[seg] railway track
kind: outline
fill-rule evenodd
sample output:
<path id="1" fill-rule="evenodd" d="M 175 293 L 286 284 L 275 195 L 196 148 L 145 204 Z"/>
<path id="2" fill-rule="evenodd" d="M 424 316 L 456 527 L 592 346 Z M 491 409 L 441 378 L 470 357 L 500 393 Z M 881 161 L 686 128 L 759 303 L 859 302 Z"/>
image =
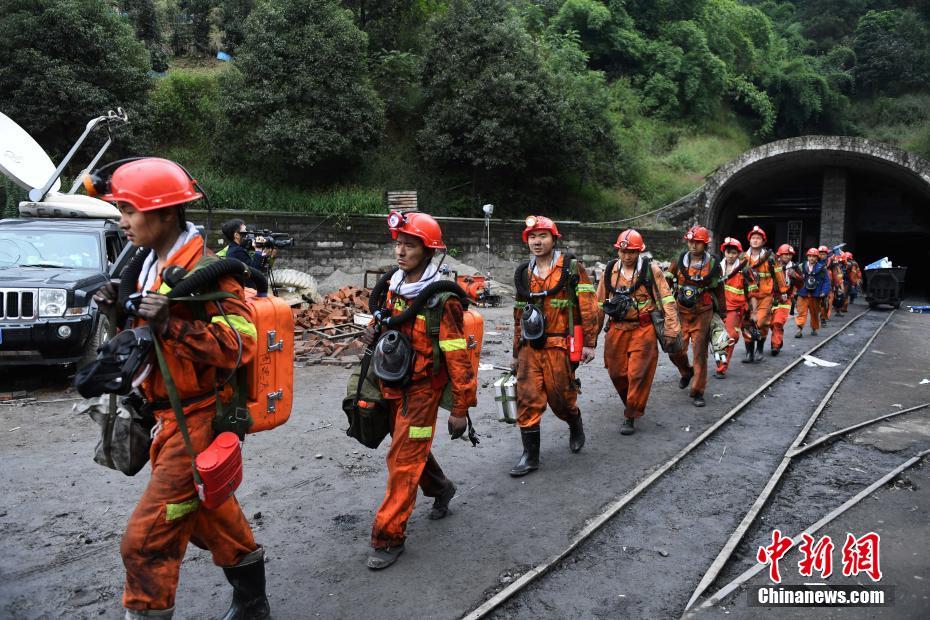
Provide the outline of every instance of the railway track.
<path id="1" fill-rule="evenodd" d="M 771 377 L 680 451 L 593 518 L 572 539 L 567 546 L 527 572 L 463 617 L 469 620 L 491 617 L 528 617 L 572 608 L 575 616 L 616 615 L 647 617 L 677 617 L 699 602 L 713 604 L 751 578 L 748 571 L 707 599 L 702 598 L 717 579 L 793 460 L 814 450 L 859 428 L 928 407 L 930 403 L 893 413 L 844 429 L 802 446 L 816 421 L 857 362 L 893 316 L 866 311 L 850 319 L 836 331 Z M 815 352 L 840 362 L 838 367 L 810 369 L 801 364 Z M 707 566 L 681 566 L 673 559 L 679 555 L 706 558 L 717 555 L 703 574 L 695 572 Z M 651 600 L 637 607 L 623 589 L 635 590 L 641 583 Z M 728 505 L 752 505 L 737 525 Z M 680 583 L 697 583 L 689 600 L 680 590 Z M 729 449 L 730 472 L 715 471 Z M 734 479 L 732 464 L 745 467 L 745 480 Z M 764 401 L 772 396 L 789 410 L 779 410 Z M 854 325 L 867 331 L 865 341 L 851 333 Z M 831 381 L 825 393 L 809 389 L 811 381 L 816 387 Z M 679 584 L 679 591 L 670 591 L 670 584 Z M 816 393 L 815 398 L 804 398 L 806 393 Z"/>

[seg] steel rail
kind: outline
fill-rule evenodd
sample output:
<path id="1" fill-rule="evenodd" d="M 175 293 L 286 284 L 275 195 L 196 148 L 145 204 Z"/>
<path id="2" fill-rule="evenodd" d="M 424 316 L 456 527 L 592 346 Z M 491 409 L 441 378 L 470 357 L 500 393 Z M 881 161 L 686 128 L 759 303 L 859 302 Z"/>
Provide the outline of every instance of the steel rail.
<path id="1" fill-rule="evenodd" d="M 864 427 L 896 417 L 902 415 L 930 407 L 930 403 L 924 403 L 902 410 L 893 412 L 852 425 L 825 435 L 810 443 L 802 447 L 798 447 L 789 453 L 791 457 L 796 457 L 809 451 L 832 440 Z"/>
<path id="2" fill-rule="evenodd" d="M 715 422 L 690 443 L 624 495 L 610 504 L 573 537 L 568 546 L 527 571 L 502 590 L 462 617 L 465 620 L 480 620 L 544 574 L 561 561 L 623 509 L 629 503 L 707 439 L 724 424 L 734 417 L 761 394 L 794 368 L 805 360 L 805 356 L 814 353 L 842 333 L 850 326 L 872 310 L 865 310 L 849 320 L 834 333 L 810 349 L 800 355 L 791 363 L 771 377 Z"/>
<path id="3" fill-rule="evenodd" d="M 685 607 L 685 611 L 689 610 L 717 577 L 756 518 L 769 499 L 788 467 L 793 457 L 792 453 L 797 449 L 807 436 L 810 430 L 839 387 L 859 360 L 867 351 L 874 340 L 895 314 L 893 310 L 866 342 L 855 357 L 849 362 L 816 407 L 784 455 L 782 460 L 751 507 L 703 576 Z"/>
<path id="4" fill-rule="evenodd" d="M 811 535 L 829 523 L 901 473 L 916 464 L 930 453 L 930 448 L 919 453 L 883 476 L 800 533 L 792 539 L 793 545 L 801 543 L 803 538 L 803 534 Z M 708 608 L 722 601 L 740 586 L 767 567 L 767 564 L 759 563 L 746 571 L 705 600 L 699 608 Z M 684 617 L 690 616 L 694 611 L 686 611 Z"/>

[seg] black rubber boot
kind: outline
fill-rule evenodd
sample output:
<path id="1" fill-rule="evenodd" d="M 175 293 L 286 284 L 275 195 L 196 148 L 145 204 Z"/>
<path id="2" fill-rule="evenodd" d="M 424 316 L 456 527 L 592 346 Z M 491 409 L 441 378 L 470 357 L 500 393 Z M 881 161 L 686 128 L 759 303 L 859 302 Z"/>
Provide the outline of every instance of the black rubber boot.
<path id="1" fill-rule="evenodd" d="M 568 423 L 570 431 L 569 445 L 572 452 L 577 454 L 581 450 L 585 443 L 585 436 L 580 412 L 578 415 L 570 419 Z"/>
<path id="2" fill-rule="evenodd" d="M 265 589 L 266 585 L 264 561 L 264 549 L 260 547 L 256 551 L 251 553 L 237 566 L 223 569 L 226 578 L 233 587 L 233 598 L 232 603 L 222 620 L 265 620 L 271 618 L 270 608 Z"/>
<path id="3" fill-rule="evenodd" d="M 765 343 L 764 340 L 756 341 L 756 347 L 755 362 L 759 363 L 765 361 L 763 351 Z"/>
<path id="4" fill-rule="evenodd" d="M 740 362 L 745 363 L 750 363 L 754 362 L 754 342 L 744 342 L 744 346 L 746 351 L 746 357 Z"/>
<path id="5" fill-rule="evenodd" d="M 540 443 L 540 427 L 537 425 L 532 427 L 521 428 L 521 438 L 524 450 L 519 462 L 510 470 L 510 475 L 514 477 L 520 477 L 538 469 L 539 465 Z"/>
<path id="6" fill-rule="evenodd" d="M 630 418 L 626 418 L 619 432 L 623 435 L 631 435 L 635 433 L 634 419 Z"/>
<path id="7" fill-rule="evenodd" d="M 780 349 L 778 348 L 772 348 L 770 352 L 770 353 L 773 357 L 777 357 L 780 352 Z"/>
<path id="8" fill-rule="evenodd" d="M 803 329 L 799 328 L 796 334 L 795 333 L 795 338 L 802 338 L 803 336 Z"/>
<path id="9" fill-rule="evenodd" d="M 372 550 L 367 560 L 367 567 L 373 570 L 382 570 L 392 565 L 403 552 L 405 548 L 404 543 L 398 546 L 378 548 Z"/>
<path id="10" fill-rule="evenodd" d="M 442 494 L 435 498 L 433 506 L 428 516 L 429 519 L 434 520 L 439 520 L 444 518 L 449 512 L 449 504 L 454 497 L 457 490 L 454 484 L 450 482 L 448 486 L 443 492 Z"/>
<path id="11" fill-rule="evenodd" d="M 693 367 L 689 367 L 689 371 L 687 375 L 684 376 L 679 379 L 679 383 L 678 385 L 680 389 L 684 389 L 688 387 L 694 375 L 694 371 Z"/>
<path id="12" fill-rule="evenodd" d="M 702 394 L 698 392 L 693 398 L 693 405 L 696 407 L 704 407 L 706 404 Z"/>

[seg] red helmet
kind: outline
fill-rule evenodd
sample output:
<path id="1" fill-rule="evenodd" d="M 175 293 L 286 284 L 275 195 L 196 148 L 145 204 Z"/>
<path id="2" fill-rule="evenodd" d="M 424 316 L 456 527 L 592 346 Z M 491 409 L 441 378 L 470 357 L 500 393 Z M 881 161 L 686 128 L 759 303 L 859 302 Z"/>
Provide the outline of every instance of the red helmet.
<path id="1" fill-rule="evenodd" d="M 397 239 L 399 233 L 404 233 L 421 239 L 427 248 L 444 250 L 446 247 L 442 239 L 441 229 L 437 221 L 430 215 L 418 212 L 404 213 L 393 211 L 388 215 L 388 225 L 390 229 L 392 239 Z"/>
<path id="2" fill-rule="evenodd" d="M 643 238 L 639 232 L 634 229 L 629 229 L 620 233 L 614 246 L 616 248 L 627 251 L 644 251 L 646 247 Z"/>
<path id="3" fill-rule="evenodd" d="M 720 247 L 720 251 L 725 252 L 726 247 L 732 247 L 736 249 L 740 252 L 744 251 L 743 250 L 741 243 L 738 239 L 731 237 L 726 237 Z"/>
<path id="4" fill-rule="evenodd" d="M 161 158 L 143 158 L 123 164 L 116 168 L 110 177 L 108 192 L 100 197 L 104 200 L 116 203 L 127 203 L 139 211 L 149 211 L 181 205 L 202 198 L 203 194 L 198 191 L 195 185 L 196 181 L 177 163 Z"/>
<path id="5" fill-rule="evenodd" d="M 751 241 L 751 237 L 755 234 L 758 234 L 762 236 L 763 242 L 767 242 L 767 236 L 765 232 L 762 228 L 758 226 L 754 226 L 747 234 L 747 239 Z"/>
<path id="6" fill-rule="evenodd" d="M 699 225 L 694 225 L 684 236 L 685 241 L 697 241 L 706 243 L 710 243 L 710 234 L 707 228 Z"/>
<path id="7" fill-rule="evenodd" d="M 807 256 L 814 256 L 819 257 L 819 252 L 818 248 L 813 248 L 812 246 L 806 253 Z"/>
<path id="8" fill-rule="evenodd" d="M 853 260 L 853 254 L 850 252 L 845 252 L 845 254 L 844 255 L 847 260 Z"/>
<path id="9" fill-rule="evenodd" d="M 830 249 L 826 246 L 825 245 L 821 245 L 818 249 L 817 247 L 818 253 L 829 253 Z"/>
<path id="10" fill-rule="evenodd" d="M 778 255 L 788 254 L 789 255 L 794 255 L 796 252 L 792 246 L 788 244 L 782 244 L 778 249 L 776 253 Z"/>
<path id="11" fill-rule="evenodd" d="M 554 237 L 559 238 L 561 236 L 553 220 L 544 216 L 529 215 L 525 221 L 525 228 L 522 234 L 522 239 L 525 244 L 528 240 L 528 237 L 531 232 L 538 231 L 549 231 Z"/>

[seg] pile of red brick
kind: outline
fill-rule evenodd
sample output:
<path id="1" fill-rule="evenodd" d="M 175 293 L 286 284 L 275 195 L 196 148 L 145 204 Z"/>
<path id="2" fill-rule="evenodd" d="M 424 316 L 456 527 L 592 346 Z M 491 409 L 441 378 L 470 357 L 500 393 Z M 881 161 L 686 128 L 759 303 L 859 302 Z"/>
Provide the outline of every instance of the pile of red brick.
<path id="1" fill-rule="evenodd" d="M 364 327 L 356 325 L 353 320 L 356 313 L 368 313 L 369 291 L 348 285 L 328 295 L 320 303 L 313 303 L 301 309 L 294 308 L 295 330 L 295 361 L 301 364 L 347 364 L 357 361 L 365 349 L 359 339 Z"/>

